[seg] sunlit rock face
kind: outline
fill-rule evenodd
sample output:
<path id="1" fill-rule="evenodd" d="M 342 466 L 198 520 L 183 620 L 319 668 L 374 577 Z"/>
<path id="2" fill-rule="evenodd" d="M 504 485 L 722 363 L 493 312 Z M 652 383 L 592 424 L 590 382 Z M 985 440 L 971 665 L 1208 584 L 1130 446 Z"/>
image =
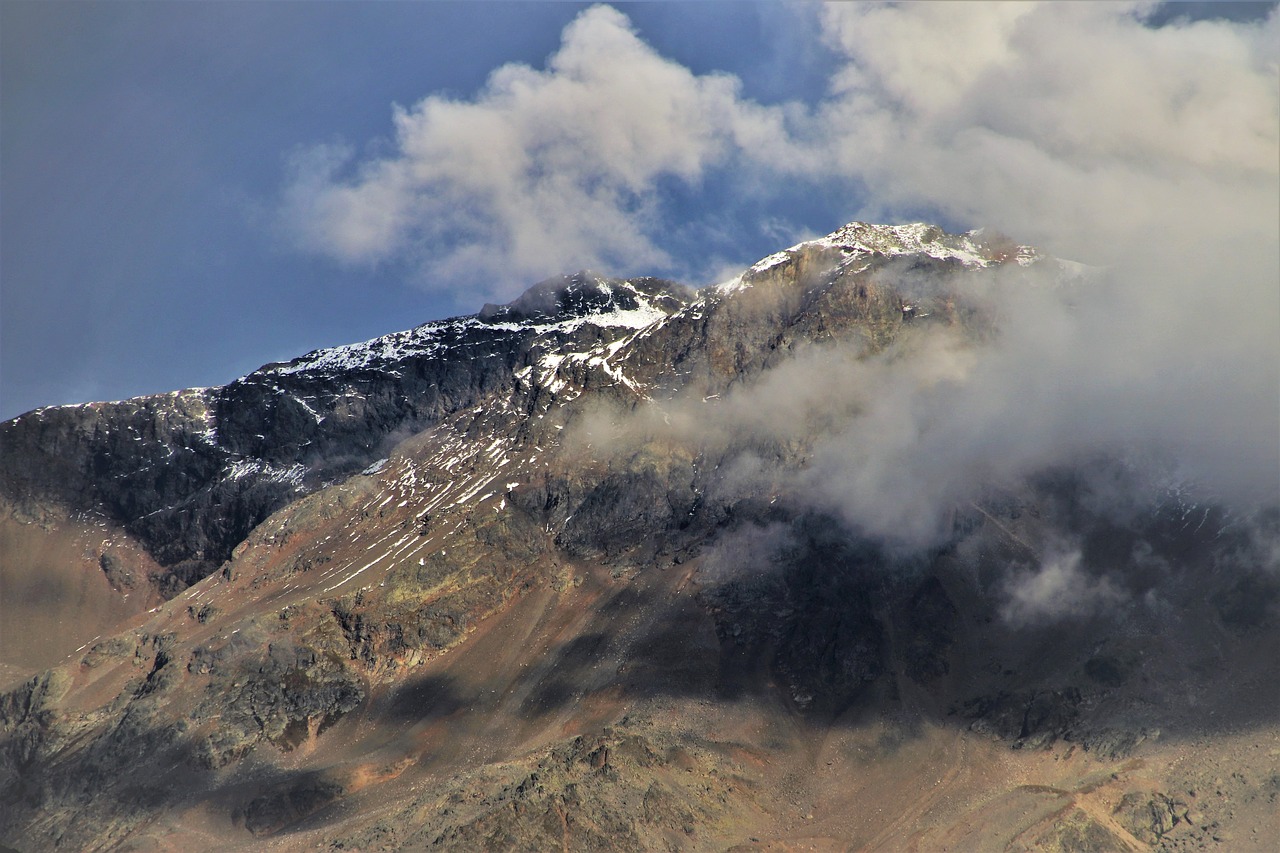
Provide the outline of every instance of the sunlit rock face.
<path id="1" fill-rule="evenodd" d="M 881 518 L 862 484 L 887 437 L 909 450 L 922 419 L 873 417 L 879 411 L 918 414 L 927 393 L 962 402 L 971 360 L 1006 334 L 1008 289 L 1090 287 L 1089 272 L 994 235 L 858 223 L 766 257 L 730 281 L 700 290 L 653 278 L 609 279 L 586 271 L 544 281 L 506 305 L 266 366 L 228 385 L 118 402 L 35 410 L 0 426 L 0 546 L 4 547 L 0 732 L 0 841 L 18 849 L 253 849 L 268 838 L 282 849 L 791 849 L 1165 849 L 1277 837 L 1275 759 L 1279 511 L 1226 509 L 1177 477 L 1177 465 L 1122 447 L 949 487 Z M 937 463 L 906 453 L 896 465 L 923 479 Z"/>

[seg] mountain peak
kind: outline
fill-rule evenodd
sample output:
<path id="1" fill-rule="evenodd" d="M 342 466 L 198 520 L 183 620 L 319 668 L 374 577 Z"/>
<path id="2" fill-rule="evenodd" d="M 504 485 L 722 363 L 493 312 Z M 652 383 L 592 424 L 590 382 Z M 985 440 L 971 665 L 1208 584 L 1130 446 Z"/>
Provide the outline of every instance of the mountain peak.
<path id="1" fill-rule="evenodd" d="M 486 303 L 477 314 L 430 322 L 408 330 L 389 334 L 363 342 L 315 350 L 288 363 L 268 365 L 254 373 L 297 374 L 341 373 L 347 371 L 382 367 L 408 359 L 437 355 L 471 329 L 492 332 L 568 332 L 584 324 L 606 327 L 643 328 L 682 308 L 692 297 L 693 290 L 674 282 L 655 278 L 613 279 L 585 271 L 554 277 L 534 285 L 511 302 L 501 305 Z"/>
<path id="2" fill-rule="evenodd" d="M 691 297 L 692 291 L 674 282 L 652 278 L 621 280 L 603 277 L 586 269 L 573 274 L 554 277 L 535 284 L 514 300 L 503 305 L 485 304 L 476 317 L 484 323 L 530 323 L 536 325 L 573 320 L 622 312 L 667 313 L 676 310 Z M 616 325 L 606 321 L 605 325 Z"/>
<path id="3" fill-rule="evenodd" d="M 802 242 L 762 259 L 749 268 L 744 278 L 753 277 L 785 262 L 802 252 L 816 250 L 837 250 L 843 257 L 843 263 L 858 258 L 878 255 L 884 257 L 919 255 L 958 262 L 967 268 L 983 268 L 1012 260 L 1024 266 L 1040 260 L 1041 254 L 1031 246 L 1020 245 L 1000 234 L 979 229 L 957 234 L 949 233 L 939 226 L 923 222 L 917 222 L 898 225 L 876 224 L 854 221 L 823 237 Z"/>

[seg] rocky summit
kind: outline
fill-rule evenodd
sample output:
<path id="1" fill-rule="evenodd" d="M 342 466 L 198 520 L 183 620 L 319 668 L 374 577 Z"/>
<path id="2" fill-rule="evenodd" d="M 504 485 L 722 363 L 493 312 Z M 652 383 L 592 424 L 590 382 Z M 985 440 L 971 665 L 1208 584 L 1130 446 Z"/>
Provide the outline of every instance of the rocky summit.
<path id="1" fill-rule="evenodd" d="M 839 498 L 891 424 L 862 418 L 874 400 L 940 384 L 1004 333 L 1007 288 L 1090 288 L 1087 272 L 998 235 L 855 223 L 763 259 L 729 282 L 697 291 L 668 280 L 576 274 L 540 282 L 510 304 L 266 366 L 227 385 L 114 402 L 38 409 L 0 425 L 0 842 L 16 851 L 89 850 L 1271 850 L 1280 834 L 1280 633 L 1277 508 L 1244 514 L 1198 496 L 1165 465 L 1157 476 L 1120 451 L 978 483 L 910 513 L 864 524 Z"/>

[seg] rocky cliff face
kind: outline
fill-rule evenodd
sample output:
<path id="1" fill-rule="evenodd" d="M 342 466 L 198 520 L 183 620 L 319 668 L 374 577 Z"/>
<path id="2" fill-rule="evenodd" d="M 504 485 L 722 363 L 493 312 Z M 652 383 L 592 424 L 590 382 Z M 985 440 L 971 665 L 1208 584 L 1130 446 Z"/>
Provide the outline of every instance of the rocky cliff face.
<path id="1" fill-rule="evenodd" d="M 153 579 L 168 598 L 209 574 L 230 556 L 232 548 L 271 513 L 295 499 L 365 469 L 401 441 L 471 407 L 514 394 L 514 373 L 547 350 L 612 344 L 621 331 L 681 308 L 690 291 L 671 282 L 610 282 L 585 273 L 541 283 L 509 306 L 487 306 L 479 315 L 430 324 L 362 344 L 314 352 L 286 364 L 269 365 L 224 387 L 192 390 L 120 402 L 39 409 L 0 425 L 0 486 L 4 500 L 23 518 L 35 518 L 50 505 L 104 516 L 138 539 L 165 571 Z"/>
<path id="2" fill-rule="evenodd" d="M 854 225 L 763 259 L 734 281 L 696 292 L 659 279 L 612 280 L 585 273 L 540 283 L 511 304 L 267 366 L 227 386 L 114 403 L 37 410 L 0 426 L 0 524 L 28 559 L 22 581 L 67 552 L 107 580 L 94 595 L 135 602 L 56 666 L 11 683 L 0 701 L 0 838 L 19 849 L 141 849 L 160 840 L 189 849 L 250 849 L 268 835 L 285 848 L 370 849 L 781 849 L 804 840 L 821 848 L 1138 849 L 1213 840 L 1233 818 L 1275 823 L 1262 762 L 1206 785 L 1162 743 L 1274 736 L 1277 583 L 1267 545 L 1277 516 L 1237 519 L 1166 490 L 1121 519 L 1102 511 L 1096 485 L 1128 476 L 1121 459 L 1092 460 L 1090 470 L 1049 470 L 956 507 L 938 541 L 908 551 L 858 533 L 800 487 L 820 439 L 858 415 L 846 403 L 790 408 L 785 387 L 795 365 L 909 361 L 922 340 L 979 348 L 999 331 L 998 309 L 985 297 L 991 277 L 1052 262 L 1024 246 L 922 226 Z M 1050 554 L 1067 533 L 1079 545 L 1054 576 L 1085 586 L 1098 606 L 1032 625 L 1010 616 L 1009 578 Z M 1161 608 L 1133 604 L 1158 586 Z"/>

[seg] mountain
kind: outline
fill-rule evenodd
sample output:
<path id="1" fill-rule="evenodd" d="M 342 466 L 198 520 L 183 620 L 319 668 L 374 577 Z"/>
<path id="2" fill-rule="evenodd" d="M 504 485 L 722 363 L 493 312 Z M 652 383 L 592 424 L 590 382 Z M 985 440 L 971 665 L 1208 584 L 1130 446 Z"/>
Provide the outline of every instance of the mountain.
<path id="1" fill-rule="evenodd" d="M 1093 850 L 1265 849 L 1280 833 L 1280 703 L 1276 508 L 1244 513 L 1203 497 L 1171 468 L 1116 451 L 1046 466 L 1016 480 L 972 482 L 965 494 L 890 520 L 899 537 L 852 519 L 831 484 L 859 476 L 860 452 L 878 441 L 864 415 L 877 400 L 944 383 L 956 364 L 999 343 L 1007 287 L 1091 288 L 1088 271 L 994 235 L 857 223 L 765 258 L 730 282 L 696 291 L 663 279 L 612 279 L 585 272 L 544 281 L 507 305 L 271 365 L 227 385 L 118 402 L 38 409 L 0 425 L 0 618 L 0 840 L 17 850 L 289 849 Z"/>

